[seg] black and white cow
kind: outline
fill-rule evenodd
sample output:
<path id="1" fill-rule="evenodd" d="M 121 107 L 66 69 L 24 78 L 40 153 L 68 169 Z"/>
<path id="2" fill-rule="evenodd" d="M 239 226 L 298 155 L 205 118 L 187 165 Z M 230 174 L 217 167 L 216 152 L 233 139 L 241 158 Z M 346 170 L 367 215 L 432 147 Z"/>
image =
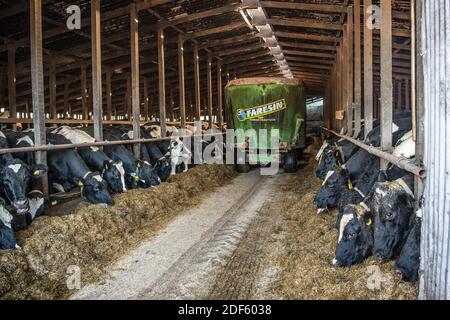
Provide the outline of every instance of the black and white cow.
<path id="1" fill-rule="evenodd" d="M 119 194 L 127 191 L 125 180 L 125 170 L 121 161 L 114 161 L 107 156 L 99 147 L 87 147 L 85 148 L 78 148 L 78 152 L 81 157 L 89 168 L 91 171 L 99 172 L 102 177 L 107 183 L 109 192 L 113 194 Z M 76 128 L 66 126 L 62 126 L 55 129 L 51 129 L 51 133 L 57 135 L 61 135 L 61 143 L 77 144 L 86 143 L 92 143 L 96 140 L 85 132 Z"/>
<path id="2" fill-rule="evenodd" d="M 14 207 L 14 213 L 24 215 L 30 210 L 29 201 L 27 197 L 32 185 L 32 180 L 40 178 L 46 174 L 48 170 L 46 166 L 40 165 L 35 165 L 27 164 L 20 159 L 15 158 L 10 154 L 4 154 L 0 156 L 0 195 L 3 195 L 8 204 Z M 7 148 L 9 147 L 6 136 L 0 131 L 0 148 Z"/>
<path id="3" fill-rule="evenodd" d="M 171 170 L 170 159 L 170 155 L 164 155 L 161 150 L 155 142 L 150 143 L 146 143 L 145 146 L 150 159 L 150 163 L 153 165 L 154 169 L 160 178 L 163 183 L 170 177 Z M 144 132 L 146 140 L 152 138 Z"/>
<path id="4" fill-rule="evenodd" d="M 178 138 L 173 138 L 170 143 L 171 163 L 171 175 L 176 175 L 178 166 L 183 165 L 183 172 L 187 172 L 191 157 L 192 153 L 188 148 L 186 148 L 182 141 Z"/>
<path id="5" fill-rule="evenodd" d="M 338 244 L 337 244 L 335 257 L 332 262 L 333 266 L 348 267 L 361 263 L 372 254 L 373 242 L 373 217 L 368 207 L 363 203 L 359 205 L 349 205 L 345 207 L 339 230 Z"/>
<path id="6" fill-rule="evenodd" d="M 103 150 L 107 156 L 113 160 L 122 162 L 124 167 L 127 187 L 130 189 L 136 189 L 140 187 L 146 188 L 155 187 L 160 184 L 161 180 L 156 173 L 150 163 L 136 158 L 130 150 L 123 145 L 111 145 L 103 147 Z M 120 141 L 122 140 L 121 136 L 114 135 L 108 130 L 104 130 L 104 137 L 105 141 Z M 85 133 L 86 132 L 91 136 L 93 136 L 93 127 L 81 128 Z"/>
<path id="7" fill-rule="evenodd" d="M 45 214 L 45 198 L 43 192 L 36 190 L 34 190 L 27 194 L 27 196 L 29 203 L 29 210 L 24 214 L 14 214 L 11 224 L 14 231 L 19 231 L 24 230 L 30 226 L 35 219 Z"/>
<path id="8" fill-rule="evenodd" d="M 17 249 L 17 244 L 15 235 L 11 225 L 13 217 L 10 213 L 6 208 L 6 203 L 4 199 L 0 197 L 0 250 L 12 250 Z"/>
<path id="9" fill-rule="evenodd" d="M 373 255 L 383 261 L 390 260 L 400 251 L 407 238 L 410 222 L 414 214 L 414 178 L 411 174 L 406 177 L 390 182 L 377 183 L 373 189 L 370 204 L 371 210 L 374 215 L 375 221 L 374 242 Z"/>
<path id="10" fill-rule="evenodd" d="M 327 175 L 321 187 L 315 197 L 314 202 L 319 210 L 318 214 L 328 209 L 338 207 L 340 211 L 337 221 L 337 229 L 345 206 L 349 204 L 357 204 L 363 200 L 368 195 L 379 176 L 379 161 L 375 159 L 372 159 L 358 179 L 353 183 L 347 169 L 338 167 L 334 171 L 330 171 Z"/>
<path id="11" fill-rule="evenodd" d="M 122 161 L 126 172 L 130 175 L 131 179 L 127 179 L 129 183 L 137 182 L 139 187 L 145 188 L 154 187 L 158 186 L 161 182 L 161 180 L 156 173 L 151 164 L 147 161 L 143 161 L 136 158 L 130 150 L 123 146 L 108 146 L 104 148 L 105 153 L 115 161 Z M 119 137 L 106 131 L 105 130 L 104 135 L 104 139 L 111 141 L 116 141 L 123 140 Z"/>
<path id="12" fill-rule="evenodd" d="M 421 217 L 419 213 L 412 221 L 408 232 L 408 236 L 400 254 L 400 256 L 396 263 L 397 272 L 401 274 L 403 279 L 409 282 L 414 282 L 418 281 L 418 274 L 420 263 L 420 251 L 421 229 Z"/>
<path id="13" fill-rule="evenodd" d="M 49 177 L 52 184 L 58 191 L 67 192 L 72 190 L 78 186 L 81 188 L 81 194 L 82 198 L 93 204 L 102 204 L 113 205 L 114 202 L 108 190 L 107 183 L 103 179 L 98 172 L 91 172 L 88 167 L 76 150 L 70 149 L 64 149 L 66 150 L 50 151 L 48 153 Z M 61 136 L 49 133 L 47 135 L 48 142 L 52 144 L 61 144 Z"/>
<path id="14" fill-rule="evenodd" d="M 321 179 L 325 178 L 328 172 L 332 171 L 336 168 L 340 166 L 345 162 L 342 158 L 341 154 L 338 149 L 329 143 L 331 142 L 324 142 L 324 143 L 318 154 L 316 158 L 319 162 L 316 172 L 316 176 Z"/>

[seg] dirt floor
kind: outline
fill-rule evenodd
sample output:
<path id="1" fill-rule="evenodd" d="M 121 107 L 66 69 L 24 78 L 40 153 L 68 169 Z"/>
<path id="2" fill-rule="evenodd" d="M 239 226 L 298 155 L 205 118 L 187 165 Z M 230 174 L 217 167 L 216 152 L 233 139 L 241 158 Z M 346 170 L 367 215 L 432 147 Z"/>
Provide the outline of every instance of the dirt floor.
<path id="1" fill-rule="evenodd" d="M 402 282 L 393 269 L 393 262 L 381 264 L 374 259 L 367 260 L 364 264 L 350 268 L 336 268 L 331 265 L 336 244 L 337 232 L 334 228 L 336 211 L 318 216 L 312 202 L 315 193 L 321 182 L 314 177 L 315 161 L 308 156 L 297 174 L 281 174 L 271 177 L 260 177 L 258 169 L 234 179 L 232 183 L 209 195 L 201 205 L 193 208 L 173 222 L 159 235 L 111 266 L 101 282 L 86 287 L 73 296 L 74 299 L 416 299 L 417 285 Z"/>
<path id="2" fill-rule="evenodd" d="M 320 185 L 320 181 L 314 177 L 315 163 L 311 158 L 296 175 L 280 175 L 274 194 L 273 200 L 263 206 L 264 208 L 250 226 L 239 246 L 217 277 L 209 297 L 223 299 L 415 299 L 417 294 L 417 285 L 403 282 L 395 272 L 393 262 L 380 264 L 376 259 L 371 258 L 361 265 L 350 268 L 336 268 L 331 265 L 336 244 L 337 232 L 334 228 L 337 212 L 319 215 L 313 204 L 313 198 Z"/>
<path id="3" fill-rule="evenodd" d="M 198 166 L 186 173 L 172 177 L 169 181 L 154 189 L 130 191 L 115 197 L 116 205 L 111 207 L 81 203 L 73 215 L 60 217 L 43 217 L 36 220 L 29 229 L 17 235 L 21 250 L 0 252 L 0 299 L 59 299 L 68 297 L 74 291 L 70 291 L 72 275 L 79 271 L 82 276 L 82 284 L 94 282 L 105 273 L 104 268 L 125 254 L 131 252 L 143 242 L 155 236 L 179 215 L 202 202 L 205 197 L 219 187 L 228 184 L 237 174 L 227 166 Z"/>
<path id="4" fill-rule="evenodd" d="M 44 218 L 34 224 L 32 228 L 19 236 L 23 251 L 0 254 L 0 298 L 50 299 L 70 297 L 74 299 L 415 299 L 418 286 L 402 282 L 394 271 L 393 262 L 381 264 L 374 259 L 368 259 L 364 264 L 350 268 L 336 268 L 331 265 L 338 232 L 334 229 L 336 212 L 318 215 L 312 200 L 321 183 L 314 175 L 315 166 L 314 150 L 305 156 L 299 173 L 264 177 L 256 170 L 235 178 L 235 174 L 225 167 L 199 167 L 184 175 L 177 176 L 170 182 L 155 190 L 139 191 L 118 197 L 118 204 L 112 208 L 82 205 L 76 215 L 60 218 Z M 81 266 L 81 290 L 68 290 L 67 281 L 70 277 L 69 266 Z"/>

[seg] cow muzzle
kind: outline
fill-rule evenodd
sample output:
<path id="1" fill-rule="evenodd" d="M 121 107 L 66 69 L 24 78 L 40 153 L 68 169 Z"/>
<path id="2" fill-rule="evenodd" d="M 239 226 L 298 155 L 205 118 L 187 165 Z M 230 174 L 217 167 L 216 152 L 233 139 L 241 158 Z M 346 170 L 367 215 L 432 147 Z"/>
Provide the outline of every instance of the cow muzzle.
<path id="1" fill-rule="evenodd" d="M 29 211 L 29 203 L 28 198 L 27 200 L 23 200 L 19 201 L 13 203 L 13 205 L 18 215 L 19 214 L 24 214 Z"/>

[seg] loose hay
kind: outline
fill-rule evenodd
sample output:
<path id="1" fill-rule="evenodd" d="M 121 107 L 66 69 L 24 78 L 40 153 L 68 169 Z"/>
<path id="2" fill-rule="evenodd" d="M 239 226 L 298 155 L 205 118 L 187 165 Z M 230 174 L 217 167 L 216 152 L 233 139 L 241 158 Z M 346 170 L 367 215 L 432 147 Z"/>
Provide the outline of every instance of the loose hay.
<path id="1" fill-rule="evenodd" d="M 417 291 L 417 285 L 403 282 L 395 272 L 394 267 L 394 262 L 380 263 L 375 258 L 370 258 L 360 265 L 349 268 L 336 268 L 331 265 L 337 241 L 337 231 L 334 227 L 335 225 L 337 212 L 326 213 L 319 216 L 313 204 L 314 193 L 319 189 L 321 182 L 313 177 L 315 164 L 312 160 L 305 169 L 300 171 L 290 184 L 280 187 L 288 194 L 294 193 L 299 196 L 295 199 L 287 197 L 280 201 L 280 211 L 285 222 L 283 227 L 286 238 L 282 241 L 285 248 L 284 252 L 276 257 L 271 263 L 282 270 L 279 279 L 273 283 L 271 290 L 283 299 L 416 299 Z"/>
<path id="2" fill-rule="evenodd" d="M 0 299 L 59 299 L 68 297 L 72 292 L 68 289 L 67 282 L 74 269 L 69 268 L 74 266 L 81 269 L 81 281 L 83 285 L 96 281 L 110 263 L 137 246 L 143 241 L 152 237 L 178 215 L 200 202 L 203 196 L 226 184 L 237 174 L 227 166 L 217 165 L 215 166 L 198 166 L 186 173 L 175 176 L 156 189 L 144 190 L 135 190 L 115 197 L 116 205 L 111 207 L 81 203 L 73 215 L 61 217 L 44 217 L 37 219 L 29 229 L 18 234 L 18 240 L 23 250 L 0 252 Z"/>

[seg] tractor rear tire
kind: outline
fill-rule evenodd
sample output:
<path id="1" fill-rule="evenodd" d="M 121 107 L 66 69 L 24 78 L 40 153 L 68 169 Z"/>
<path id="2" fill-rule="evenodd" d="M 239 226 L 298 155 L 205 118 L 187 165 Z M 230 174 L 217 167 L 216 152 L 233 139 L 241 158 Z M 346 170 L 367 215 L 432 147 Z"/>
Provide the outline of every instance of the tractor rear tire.
<path id="1" fill-rule="evenodd" d="M 296 151 L 295 150 L 291 150 L 293 151 L 289 151 L 285 156 L 284 163 L 284 171 L 287 173 L 296 173 L 298 170 L 298 155 Z"/>
<path id="2" fill-rule="evenodd" d="M 235 166 L 235 170 L 239 173 L 244 174 L 250 172 L 251 168 L 250 169 L 250 165 L 246 164 L 236 164 Z"/>

